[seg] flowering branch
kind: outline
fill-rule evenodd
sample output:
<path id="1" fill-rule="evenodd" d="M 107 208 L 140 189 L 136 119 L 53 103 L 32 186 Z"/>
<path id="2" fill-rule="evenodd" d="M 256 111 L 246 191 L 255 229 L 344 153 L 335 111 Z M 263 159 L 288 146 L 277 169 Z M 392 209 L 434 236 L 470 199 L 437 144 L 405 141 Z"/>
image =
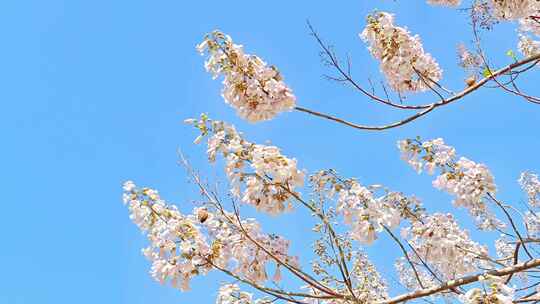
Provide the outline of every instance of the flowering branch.
<path id="1" fill-rule="evenodd" d="M 469 230 L 462 228 L 462 219 L 447 211 L 430 210 L 415 196 L 393 191 L 381 185 L 367 185 L 354 178 L 341 177 L 334 169 L 316 171 L 309 175 L 296 159 L 286 155 L 276 146 L 248 141 L 234 126 L 203 114 L 198 118 L 184 121 L 199 131 L 195 144 L 206 141 L 206 152 L 209 162 L 223 160 L 232 212 L 227 211 L 221 189 L 209 187 L 180 152 L 180 161 L 202 196 L 191 212 L 186 213 L 162 199 L 156 190 L 125 181 L 123 199 L 131 219 L 149 240 L 142 253 L 151 263 L 150 275 L 157 281 L 183 291 L 189 290 L 192 279 L 216 271 L 236 282 L 220 286 L 215 304 L 268 304 L 276 302 L 303 304 L 391 304 L 433 298 L 470 304 L 506 304 L 538 301 L 540 289 L 540 178 L 533 172 L 523 172 L 518 181 L 527 199 L 526 211 L 506 204 L 496 198 L 498 187 L 488 166 L 461 156 L 441 138 L 423 141 L 419 137 L 397 141 L 402 159 L 417 171 L 435 175 L 431 185 L 452 196 L 451 206 L 466 210 L 479 232 L 500 234 L 494 243 L 495 253 L 491 254 L 490 246 L 474 240 Z M 241 118 L 253 123 L 272 119 L 283 112 L 294 110 L 358 129 L 378 131 L 399 127 L 425 116 L 434 110 L 462 99 L 483 87 L 497 88 L 539 105 L 540 98 L 524 93 L 518 84 L 519 76 L 534 69 L 540 62 L 540 41 L 535 40 L 540 34 L 540 2 L 536 0 L 473 0 L 469 9 L 476 51 L 469 51 L 463 44 L 458 47 L 459 65 L 467 71 L 466 87 L 455 93 L 441 84 L 443 73 L 434 57 L 425 50 L 421 38 L 397 23 L 395 15 L 385 12 L 375 12 L 369 15 L 360 37 L 366 43 L 371 56 L 378 61 L 385 80 L 382 84 L 383 98 L 377 94 L 372 80 L 368 79 L 371 88 L 366 88 L 353 78 L 350 56 L 342 63 L 331 46 L 325 43 L 308 21 L 309 31 L 321 48 L 323 61 L 337 71 L 337 76 L 329 75 L 328 79 L 348 84 L 373 101 L 397 110 L 410 111 L 403 119 L 384 125 L 362 125 L 297 105 L 297 98 L 277 67 L 268 64 L 258 56 L 246 53 L 243 46 L 234 43 L 231 37 L 219 31 L 208 34 L 196 49 L 206 57 L 205 68 L 215 77 L 223 78 L 222 96 Z M 290 253 L 290 241 L 279 235 L 265 233 L 256 219 L 241 217 L 242 207 L 277 217 L 298 207 L 305 208 L 315 219 L 311 271 L 301 266 L 299 257 Z M 492 29 L 496 22 L 519 21 L 519 50 L 526 58 L 520 59 L 511 51 L 506 53 L 514 62 L 499 69 L 492 67 L 481 45 L 480 30 Z M 396 244 L 395 273 L 406 292 L 391 298 L 390 287 L 363 249 L 382 241 Z M 408 94 L 431 91 L 437 100 L 427 103 L 403 104 Z M 460 7 L 461 0 L 425 0 L 430 5 Z M 255 298 L 253 293 L 240 290 L 239 284 L 246 286 L 265 298 Z M 293 280 L 281 288 L 282 271 Z M 301 193 L 309 189 L 312 199 Z M 270 266 L 274 274 L 270 278 L 267 271 Z M 384 233 L 390 237 L 378 240 Z"/>
<path id="2" fill-rule="evenodd" d="M 480 274 L 466 276 L 453 280 L 449 281 L 437 286 L 397 296 L 386 301 L 379 302 L 378 304 L 392 304 L 401 303 L 407 301 L 432 295 L 448 289 L 462 286 L 476 282 L 489 275 L 498 277 L 502 277 L 540 266 L 540 259 L 535 259 L 512 266 L 490 271 Z"/>

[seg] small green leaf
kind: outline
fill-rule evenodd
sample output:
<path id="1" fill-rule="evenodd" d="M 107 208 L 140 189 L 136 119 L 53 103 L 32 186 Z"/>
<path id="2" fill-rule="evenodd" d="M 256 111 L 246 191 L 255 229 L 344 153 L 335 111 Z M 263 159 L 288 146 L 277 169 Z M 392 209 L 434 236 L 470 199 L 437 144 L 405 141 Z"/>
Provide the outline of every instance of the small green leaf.
<path id="1" fill-rule="evenodd" d="M 513 59 L 517 61 L 517 58 L 513 50 L 508 50 L 506 53 L 506 55 Z"/>

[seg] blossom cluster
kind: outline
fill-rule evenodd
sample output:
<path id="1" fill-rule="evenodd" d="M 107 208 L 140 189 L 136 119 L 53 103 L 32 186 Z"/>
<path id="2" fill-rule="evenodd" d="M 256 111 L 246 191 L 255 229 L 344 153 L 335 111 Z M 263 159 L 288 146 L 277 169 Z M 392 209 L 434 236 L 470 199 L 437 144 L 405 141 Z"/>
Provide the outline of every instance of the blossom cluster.
<path id="1" fill-rule="evenodd" d="M 526 56 L 530 56 L 535 55 L 540 53 L 540 34 L 540 9 L 536 14 L 536 16 L 530 16 L 520 19 L 519 37 L 518 48 L 522 54 Z M 534 36 L 537 40 L 533 39 L 532 36 Z"/>
<path id="2" fill-rule="evenodd" d="M 231 37 L 218 31 L 214 31 L 206 36 L 203 42 L 196 47 L 201 54 L 207 54 L 208 58 L 205 64 L 206 70 L 213 74 L 214 78 L 224 75 L 222 95 L 227 103 L 236 109 L 239 116 L 249 121 L 254 122 L 271 119 L 281 112 L 293 109 L 296 101 L 291 89 L 283 82 L 282 77 L 276 67 L 271 66 L 255 55 L 245 54 L 242 45 L 234 44 Z"/>
<path id="3" fill-rule="evenodd" d="M 221 286 L 218 292 L 218 295 L 216 299 L 216 304 L 269 304 L 274 302 L 267 299 L 258 299 L 254 300 L 252 293 L 245 292 L 240 290 L 239 286 L 236 284 L 226 284 Z"/>
<path id="4" fill-rule="evenodd" d="M 339 176 L 335 170 L 321 170 L 310 176 L 310 183 L 320 200 L 336 200 L 335 213 L 333 208 L 330 216 L 339 215 L 345 224 L 351 226 L 351 230 L 348 232 L 350 237 L 366 245 L 372 244 L 378 237 L 378 233 L 386 229 L 390 230 L 399 226 L 402 220 L 414 221 L 424 216 L 425 210 L 420 201 L 414 196 L 407 196 L 400 192 L 391 191 L 381 185 L 362 186 L 356 179 L 346 179 Z"/>
<path id="5" fill-rule="evenodd" d="M 528 234 L 532 236 L 537 238 L 540 237 L 540 213 L 533 211 L 527 211 L 524 215 L 524 222 L 526 226 Z"/>
<path id="6" fill-rule="evenodd" d="M 487 228 L 493 228 L 496 224 L 490 216 L 486 216 L 487 207 L 483 199 L 488 193 L 494 193 L 496 190 L 493 177 L 486 166 L 482 164 L 478 164 L 462 156 L 454 165 L 454 171 L 444 173 L 438 176 L 433 183 L 434 187 L 445 191 L 456 196 L 456 198 L 453 202 L 455 205 L 467 208 L 471 214 L 476 217 L 480 224 L 480 227 Z"/>
<path id="7" fill-rule="evenodd" d="M 410 290 L 416 290 L 428 287 L 436 286 L 437 282 L 433 276 L 426 270 L 416 268 L 416 270 L 412 268 L 408 260 L 404 257 L 400 257 L 394 262 L 394 267 L 398 276 L 399 282 L 406 288 Z M 420 286 L 419 280 L 423 283 Z"/>
<path id="8" fill-rule="evenodd" d="M 520 31 L 523 32 L 528 32 L 537 36 L 540 37 L 540 16 L 528 16 L 527 18 L 523 18 L 519 20 L 520 26 Z"/>
<path id="9" fill-rule="evenodd" d="M 497 18 L 505 20 L 515 20 L 528 17 L 536 14 L 540 9 L 540 1 L 534 0 L 491 0 L 491 4 L 493 9 L 493 13 Z"/>
<path id="10" fill-rule="evenodd" d="M 151 274 L 153 278 L 162 283 L 169 282 L 174 287 L 183 291 L 188 290 L 190 281 L 194 276 L 203 275 L 215 268 L 222 269 L 227 269 L 236 275 L 254 282 L 263 282 L 268 279 L 266 265 L 271 262 L 277 263 L 276 258 L 282 262 L 291 265 L 298 265 L 297 257 L 287 255 L 290 242 L 279 236 L 263 233 L 258 223 L 252 219 L 240 220 L 234 215 L 221 210 L 213 211 L 205 207 L 195 208 L 192 214 L 187 215 L 183 214 L 173 205 L 169 205 L 161 199 L 157 191 L 147 188 L 137 188 L 133 182 L 129 181 L 124 184 L 123 202 L 128 206 L 131 220 L 147 235 L 150 245 L 143 250 L 143 254 L 152 262 Z M 273 280 L 280 280 L 279 265 Z"/>
<path id="11" fill-rule="evenodd" d="M 186 121 L 195 126 L 202 132 L 201 136 L 210 135 L 208 142 L 208 154 L 210 161 L 214 161 L 217 154 L 221 154 L 226 162 L 225 170 L 232 187 L 231 194 L 241 198 L 242 202 L 254 206 L 260 211 L 272 214 L 279 214 L 292 208 L 290 201 L 295 193 L 295 189 L 303 186 L 304 173 L 297 168 L 297 161 L 282 155 L 278 147 L 256 144 L 246 141 L 234 127 L 221 121 L 213 121 L 202 115 L 200 120 L 191 119 Z"/>
<path id="12" fill-rule="evenodd" d="M 436 168 L 444 168 L 447 164 L 451 163 L 454 158 L 456 153 L 454 148 L 445 144 L 443 138 L 438 138 L 436 139 L 422 142 L 418 139 L 407 139 L 398 141 L 398 147 L 401 152 L 401 158 L 414 168 L 420 174 L 424 169 L 428 171 L 429 174 L 433 174 Z"/>
<path id="13" fill-rule="evenodd" d="M 147 188 L 138 189 L 132 182 L 128 181 L 124 185 L 123 202 L 128 205 L 131 220 L 144 232 L 146 232 L 150 245 L 143 250 L 143 254 L 152 262 L 151 276 L 162 284 L 169 280 L 172 286 L 183 291 L 188 290 L 191 278 L 199 274 L 206 274 L 212 267 L 205 261 L 205 257 L 212 255 L 212 249 L 200 227 L 194 219 L 180 213 L 178 209 L 173 206 L 168 206 L 160 197 L 157 191 Z"/>
<path id="14" fill-rule="evenodd" d="M 389 297 L 387 283 L 381 276 L 379 272 L 370 260 L 366 254 L 360 251 L 356 253 L 351 270 L 351 277 L 355 287 L 355 293 L 362 304 L 363 303 L 373 303 L 381 301 Z"/>
<path id="15" fill-rule="evenodd" d="M 300 270 L 298 257 L 289 254 L 290 242 L 281 236 L 265 233 L 256 219 L 242 219 L 235 207 L 235 213 L 226 212 L 216 196 L 206 193 L 200 183 L 205 202 L 186 214 L 163 200 L 155 189 L 137 187 L 131 180 L 123 184 L 123 202 L 128 207 L 131 219 L 148 238 L 149 245 L 141 251 L 151 263 L 150 275 L 162 284 L 167 283 L 182 291 L 187 291 L 193 278 L 217 270 L 270 295 L 284 295 L 271 298 L 256 299 L 253 293 L 242 291 L 236 283 L 221 285 L 215 304 L 269 304 L 280 300 L 310 304 L 330 304 L 398 302 L 420 300 L 426 292 L 434 297 L 452 294 L 464 304 L 513 304 L 514 292 L 523 292 L 535 286 L 515 290 L 505 284 L 518 277 L 527 278 L 531 263 L 519 264 L 525 254 L 534 259 L 527 246 L 536 246 L 540 233 L 540 213 L 530 208 L 523 215 L 527 239 L 522 238 L 510 215 L 494 197 L 497 190 L 493 176 L 486 165 L 458 156 L 454 148 L 446 144 L 442 138 L 424 141 L 419 138 L 402 140 L 397 143 L 402 159 L 419 173 L 436 174 L 432 186 L 453 196 L 453 206 L 466 208 L 480 229 L 495 229 L 504 234 L 494 243 L 498 259 L 489 256 L 488 247 L 472 240 L 467 230 L 461 228 L 451 213 L 427 214 L 418 199 L 396 192 L 392 192 L 379 185 L 364 186 L 354 179 L 342 179 L 332 170 L 323 170 L 309 177 L 317 196 L 314 200 L 304 201 L 298 191 L 304 186 L 305 174 L 298 167 L 297 160 L 283 155 L 279 147 L 249 142 L 233 125 L 210 119 L 203 114 L 200 119 L 185 120 L 201 132 L 194 143 L 207 139 L 207 155 L 210 162 L 223 159 L 233 202 L 240 201 L 268 214 L 277 215 L 292 209 L 294 199 L 301 202 L 319 219 L 313 230 L 321 235 L 313 247 L 319 259 L 312 264 L 316 279 Z M 214 30 L 196 47 L 202 55 L 206 55 L 205 68 L 214 78 L 223 77 L 222 97 L 242 118 L 252 122 L 268 120 L 281 113 L 295 108 L 296 98 L 276 67 L 269 65 L 256 55 L 245 54 L 243 45 L 235 44 L 230 36 Z M 391 88 L 399 93 L 424 92 L 442 79 L 442 71 L 435 59 L 425 51 L 419 36 L 412 34 L 407 28 L 396 25 L 394 15 L 384 12 L 377 12 L 367 16 L 367 25 L 360 35 L 374 58 L 380 62 L 380 68 Z M 518 49 L 527 56 L 540 53 L 540 0 L 474 0 L 471 12 L 474 24 L 512 20 L 520 23 Z M 404 253 L 395 264 L 401 282 L 405 288 L 425 291 L 409 293 L 390 300 L 386 283 L 364 253 L 353 247 L 354 240 L 370 246 L 384 230 Z M 540 208 L 540 180 L 538 175 L 526 172 L 519 177 L 519 183 L 526 194 L 530 207 Z M 474 72 L 470 85 L 474 84 L 483 59 L 460 44 L 457 50 L 461 66 Z M 288 293 L 279 286 L 284 268 L 308 284 L 306 293 Z M 490 198 L 504 209 L 516 236 L 501 230 L 504 225 L 486 205 Z M 478 283 L 462 276 L 475 272 L 498 273 L 490 271 L 503 266 L 515 267 L 505 271 L 506 277 L 481 276 Z M 461 5 L 462 0 L 427 0 L 427 4 L 454 7 Z M 333 227 L 339 219 L 351 229 L 344 232 Z M 483 285 L 465 293 L 461 292 L 467 284 Z M 276 289 L 263 286 L 270 280 L 277 284 Z M 336 206 L 328 206 L 326 201 L 336 201 Z M 392 231 L 401 228 L 401 237 Z M 450 282 L 460 282 L 457 287 Z"/>
<path id="16" fill-rule="evenodd" d="M 420 201 L 414 196 L 407 196 L 400 192 L 391 191 L 380 185 L 362 186 L 356 179 L 346 179 L 339 177 L 336 171 L 331 170 L 322 170 L 310 176 L 310 182 L 316 193 L 323 200 L 336 200 L 336 214 L 342 216 L 345 224 L 352 226 L 350 236 L 360 242 L 368 245 L 377 239 L 377 234 L 386 228 L 391 229 L 399 226 L 401 220 L 405 220 L 414 221 L 424 216 L 425 211 Z"/>
<path id="17" fill-rule="evenodd" d="M 482 60 L 480 56 L 479 55 L 468 50 L 464 44 L 459 44 L 457 48 L 458 59 L 459 61 L 459 65 L 470 72 L 475 72 L 482 64 Z"/>
<path id="18" fill-rule="evenodd" d="M 352 266 L 350 270 L 350 276 L 352 288 L 353 291 L 358 303 L 376 303 L 389 298 L 387 282 L 381 277 L 381 275 L 365 253 L 360 250 L 354 253 L 354 257 L 352 261 Z M 311 304 L 349 304 L 351 300 L 338 298 L 339 299 L 326 299 L 314 297 L 307 297 L 302 300 L 302 303 Z M 304 286 L 304 289 L 308 289 L 308 294 L 314 296 L 324 296 L 321 292 L 311 286 Z M 345 294 L 349 292 L 348 289 L 343 286 L 343 288 L 336 288 L 336 291 Z"/>
<path id="19" fill-rule="evenodd" d="M 531 206 L 536 207 L 540 207 L 540 180 L 537 174 L 535 174 L 528 172 L 523 172 L 520 176 L 518 181 L 522 188 L 526 193 L 528 198 L 528 202 Z"/>
<path id="20" fill-rule="evenodd" d="M 355 181 L 350 181 L 348 186 L 340 191 L 336 211 L 343 215 L 345 224 L 352 225 L 351 234 L 352 237 L 362 243 L 371 244 L 377 237 L 377 233 L 381 231 L 386 227 L 389 229 L 397 227 L 399 225 L 401 218 L 400 210 L 396 208 L 392 202 L 387 200 L 388 196 L 383 196 L 378 198 L 374 197 L 372 191 Z"/>
<path id="21" fill-rule="evenodd" d="M 429 173 L 433 173 L 437 167 L 441 172 L 433 182 L 433 186 L 441 190 L 448 192 L 456 197 L 453 201 L 454 205 L 466 208 L 475 219 L 479 228 L 484 229 L 493 229 L 503 225 L 488 208 L 483 199 L 489 194 L 494 194 L 496 191 L 496 186 L 494 182 L 494 177 L 485 165 L 476 163 L 464 157 L 456 159 L 455 149 L 446 145 L 442 139 L 438 139 L 422 142 L 418 138 L 398 141 L 398 147 L 402 153 L 402 158 L 412 166 L 419 172 L 426 167 Z"/>
<path id="22" fill-rule="evenodd" d="M 394 90 L 403 93 L 425 91 L 442 78 L 442 71 L 437 63 L 430 54 L 425 52 L 420 39 L 418 35 L 412 36 L 406 28 L 401 27 L 394 25 L 394 15 L 384 12 L 377 12 L 367 17 L 367 24 L 360 36 L 365 42 L 369 44 L 368 48 L 374 58 L 380 60 L 380 67 L 390 86 Z"/>
<path id="23" fill-rule="evenodd" d="M 435 5 L 451 6 L 452 7 L 458 6 L 461 4 L 461 0 L 427 0 L 428 4 Z"/>
<path id="24" fill-rule="evenodd" d="M 506 265 L 511 265 L 513 262 L 512 256 L 514 255 L 515 247 L 515 245 L 511 244 L 511 241 L 507 235 L 501 234 L 500 238 L 496 240 L 494 246 L 495 244 L 496 253 L 499 258 L 500 261 Z"/>
<path id="25" fill-rule="evenodd" d="M 472 12 L 472 19 L 483 28 L 491 29 L 493 25 L 501 21 L 509 20 L 512 21 L 518 21 L 520 25 L 519 30 L 519 37 L 518 48 L 522 54 L 528 57 L 540 53 L 540 42 L 536 39 L 540 37 L 540 1 L 536 0 L 480 0 L 473 1 Z"/>
<path id="26" fill-rule="evenodd" d="M 448 214 L 435 213 L 415 222 L 409 227 L 402 229 L 402 236 L 408 239 L 409 243 L 414 248 L 415 254 L 411 254 L 414 258 L 418 254 L 424 262 L 428 264 L 442 279 L 449 280 L 477 270 L 486 263 L 480 258 L 488 256 L 488 250 L 486 246 L 482 246 L 471 240 L 467 231 L 460 228 L 452 215 Z"/>
<path id="27" fill-rule="evenodd" d="M 519 183 L 524 192 L 527 194 L 528 204 L 532 207 L 540 208 L 540 180 L 537 174 L 535 174 L 528 172 L 523 172 L 518 180 Z M 540 237 L 540 213 L 529 208 L 529 210 L 524 215 L 524 220 L 527 230 L 529 234 L 535 237 Z"/>
<path id="28" fill-rule="evenodd" d="M 517 258 L 519 258 L 519 252 L 521 244 L 513 239 L 511 235 L 505 234 L 501 234 L 499 238 L 495 240 L 495 244 L 496 254 L 498 258 L 497 260 L 500 265 L 509 266 L 513 266 Z M 530 212 L 526 212 L 524 218 L 524 222 L 526 226 L 529 237 L 536 237 L 540 236 L 540 222 L 534 213 Z M 526 272 L 520 272 L 513 275 L 515 278 L 519 278 L 521 282 L 525 283 L 531 280 Z"/>
<path id="29" fill-rule="evenodd" d="M 506 285 L 503 278 L 489 275 L 487 276 L 483 276 L 480 278 L 480 282 L 483 288 L 475 288 L 471 289 L 465 294 L 459 297 L 460 301 L 465 304 L 481 304 L 485 303 L 502 304 L 510 304 L 514 303 L 513 298 L 515 291 L 512 287 Z"/>
<path id="30" fill-rule="evenodd" d="M 540 41 L 533 40 L 533 39 L 526 35 L 520 35 L 519 37 L 518 48 L 522 54 L 526 56 L 530 56 L 538 54 L 540 54 Z"/>

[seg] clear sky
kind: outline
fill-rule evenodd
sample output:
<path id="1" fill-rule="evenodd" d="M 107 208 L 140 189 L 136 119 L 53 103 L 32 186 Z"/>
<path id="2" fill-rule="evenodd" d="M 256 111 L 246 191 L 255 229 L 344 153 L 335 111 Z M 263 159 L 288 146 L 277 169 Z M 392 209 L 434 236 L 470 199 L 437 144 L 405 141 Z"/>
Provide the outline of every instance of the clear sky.
<path id="1" fill-rule="evenodd" d="M 220 97 L 221 82 L 213 79 L 203 70 L 203 60 L 194 49 L 205 33 L 218 28 L 229 34 L 251 52 L 278 66 L 297 96 L 299 105 L 334 114 L 361 123 L 385 123 L 404 115 L 376 105 L 348 88 L 325 80 L 320 76 L 328 70 L 320 64 L 317 46 L 308 34 L 305 22 L 308 17 L 324 38 L 334 43 L 340 54 L 351 53 L 355 78 L 367 85 L 367 77 L 381 81 L 377 66 L 358 37 L 366 14 L 375 8 L 396 12 L 398 23 L 421 35 L 426 50 L 435 56 L 445 71 L 444 84 L 457 90 L 463 87 L 464 73 L 456 67 L 455 45 L 471 40 L 465 14 L 451 9 L 433 8 L 421 0 L 381 1 L 142 1 L 39 1 L 19 0 L 0 3 L 0 102 L 1 164 L 0 183 L 2 191 L 0 303 L 12 304 L 33 303 L 213 303 L 220 276 L 212 276 L 193 281 L 193 291 L 184 294 L 152 281 L 147 273 L 149 265 L 139 252 L 146 240 L 128 218 L 128 212 L 121 202 L 121 183 L 127 179 L 159 189 L 165 199 L 179 204 L 184 211 L 190 209 L 190 201 L 197 198 L 182 169 L 176 164 L 178 147 L 187 154 L 196 168 L 210 178 L 222 176 L 222 165 L 208 166 L 203 147 L 191 144 L 196 133 L 181 121 L 207 111 L 212 117 L 233 122 L 251 141 L 269 141 L 282 148 L 284 154 L 298 159 L 299 166 L 309 172 L 332 167 L 345 176 L 357 177 L 365 184 L 381 184 L 420 197 L 431 211 L 450 210 L 451 197 L 432 188 L 431 177 L 419 176 L 401 160 L 394 143 L 399 139 L 419 135 L 426 138 L 443 137 L 463 155 L 488 165 L 496 177 L 500 198 L 517 202 L 524 200 L 515 181 L 522 170 L 540 171 L 538 124 L 540 120 L 540 107 L 495 90 L 484 90 L 402 128 L 380 133 L 358 131 L 296 112 L 283 114 L 274 120 L 254 125 L 241 121 Z M 304 264 L 310 259 L 305 238 L 309 230 L 306 211 L 300 209 L 281 218 L 261 218 L 267 231 L 280 233 L 293 240 Z M 503 53 L 515 47 L 517 36 L 513 27 L 502 25 L 485 37 L 487 49 L 499 66 L 510 61 Z M 385 273 L 391 272 L 395 253 L 383 241 L 369 250 Z M 537 91 L 540 75 L 536 69 L 523 78 L 523 87 Z M 410 101 L 431 101 L 432 95 L 410 97 Z M 461 211 L 456 212 L 464 226 L 471 225 Z M 487 242 L 492 238 L 479 235 L 478 240 Z"/>

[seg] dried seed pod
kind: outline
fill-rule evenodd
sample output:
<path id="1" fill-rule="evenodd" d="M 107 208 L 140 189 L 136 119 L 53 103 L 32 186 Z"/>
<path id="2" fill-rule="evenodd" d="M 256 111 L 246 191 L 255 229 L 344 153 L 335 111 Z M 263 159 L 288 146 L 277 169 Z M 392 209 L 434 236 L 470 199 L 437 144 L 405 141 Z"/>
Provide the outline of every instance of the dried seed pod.
<path id="1" fill-rule="evenodd" d="M 199 209 L 197 213 L 197 217 L 200 223 L 203 223 L 208 219 L 209 215 L 207 210 L 205 209 Z"/>
<path id="2" fill-rule="evenodd" d="M 470 87 L 473 86 L 476 82 L 476 78 L 473 74 L 473 76 L 471 76 L 465 79 L 465 82 L 469 88 Z"/>

